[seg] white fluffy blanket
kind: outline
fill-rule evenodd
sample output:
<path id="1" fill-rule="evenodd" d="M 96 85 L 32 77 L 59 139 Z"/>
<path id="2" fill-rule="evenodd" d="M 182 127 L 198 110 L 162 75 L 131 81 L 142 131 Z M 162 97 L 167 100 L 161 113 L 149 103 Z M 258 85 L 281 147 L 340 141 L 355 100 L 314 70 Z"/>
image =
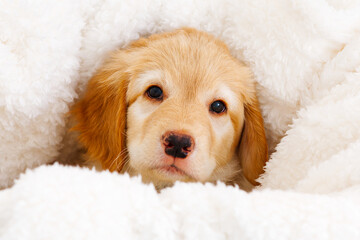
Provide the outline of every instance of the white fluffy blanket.
<path id="1" fill-rule="evenodd" d="M 180 183 L 158 194 L 151 185 L 143 185 L 139 179 L 121 175 L 53 165 L 27 171 L 13 187 L 0 191 L 0 239 L 277 239 L 360 239 L 360 2 L 355 0 L 304 0 L 300 1 L 234 0 L 122 0 L 62 0 L 1 0 L 0 5 L 0 188 L 8 187 L 26 169 L 54 161 L 60 155 L 66 126 L 66 113 L 76 97 L 82 92 L 87 81 L 109 52 L 139 37 L 184 26 L 190 26 L 210 32 L 226 42 L 234 55 L 248 64 L 255 74 L 272 154 L 261 179 L 262 187 L 249 194 L 229 186 Z"/>

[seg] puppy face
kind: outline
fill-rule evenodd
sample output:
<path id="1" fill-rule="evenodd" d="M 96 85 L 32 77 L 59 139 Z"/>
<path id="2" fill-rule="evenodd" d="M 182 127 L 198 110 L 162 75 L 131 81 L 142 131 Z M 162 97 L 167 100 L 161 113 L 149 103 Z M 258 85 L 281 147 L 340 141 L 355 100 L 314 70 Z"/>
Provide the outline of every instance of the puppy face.
<path id="1" fill-rule="evenodd" d="M 125 171 L 135 174 L 140 173 L 145 181 L 151 181 L 157 186 L 166 186 L 177 180 L 184 181 L 199 181 L 203 182 L 221 180 L 228 182 L 235 181 L 242 167 L 246 178 L 254 184 L 262 169 L 267 157 L 267 149 L 261 115 L 259 111 L 250 71 L 242 64 L 231 56 L 225 45 L 207 34 L 190 29 L 184 29 L 171 33 L 154 35 L 147 39 L 141 39 L 132 44 L 128 49 L 116 52 L 112 57 L 89 82 L 88 90 L 84 97 L 75 107 L 73 111 L 78 121 L 77 129 L 80 133 L 80 140 L 87 149 L 90 158 L 102 163 L 103 168 L 112 170 Z"/>
<path id="2" fill-rule="evenodd" d="M 238 167 L 233 164 L 232 171 L 219 171 L 230 163 L 239 140 L 244 120 L 244 93 L 251 90 L 246 86 L 246 82 L 238 80 L 250 78 L 249 72 L 229 55 L 222 46 L 206 39 L 195 39 L 184 36 L 175 36 L 149 43 L 147 49 L 142 49 L 137 57 L 136 72 L 128 85 L 127 98 L 128 105 L 127 116 L 127 143 L 130 167 L 147 178 L 157 181 L 201 181 L 214 180 L 218 178 L 232 178 Z"/>

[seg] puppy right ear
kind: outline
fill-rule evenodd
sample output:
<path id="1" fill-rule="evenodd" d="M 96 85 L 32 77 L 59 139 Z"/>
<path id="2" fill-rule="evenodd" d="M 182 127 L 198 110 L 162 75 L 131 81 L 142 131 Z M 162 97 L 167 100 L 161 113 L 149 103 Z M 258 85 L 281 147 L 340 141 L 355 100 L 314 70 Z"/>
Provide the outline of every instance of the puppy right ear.
<path id="1" fill-rule="evenodd" d="M 121 56 L 122 52 L 120 51 L 114 55 L 112 59 L 101 68 L 88 83 L 87 89 L 85 94 L 81 100 L 75 104 L 70 113 L 75 117 L 77 124 L 71 130 L 79 131 L 79 142 L 85 147 L 90 158 L 101 162 L 103 169 L 108 169 L 111 171 L 120 171 L 124 165 L 124 161 L 127 155 L 125 130 L 126 126 L 126 95 L 128 83 L 128 75 L 125 70 L 126 66 L 125 62 Z"/>
<path id="2" fill-rule="evenodd" d="M 264 167 L 268 159 L 268 148 L 266 140 L 264 125 L 263 120 L 259 106 L 256 96 L 249 102 L 245 103 L 244 110 L 245 116 L 245 120 L 241 138 L 240 142 L 239 153 L 241 163 L 243 170 L 244 175 L 250 183 L 251 183 L 255 186 L 260 184 L 256 180 L 264 171 Z"/>

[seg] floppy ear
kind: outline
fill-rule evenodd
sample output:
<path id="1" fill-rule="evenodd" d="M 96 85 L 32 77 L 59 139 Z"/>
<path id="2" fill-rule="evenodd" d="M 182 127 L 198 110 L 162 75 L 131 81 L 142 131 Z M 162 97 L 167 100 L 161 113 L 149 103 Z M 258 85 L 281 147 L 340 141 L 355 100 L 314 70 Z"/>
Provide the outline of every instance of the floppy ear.
<path id="1" fill-rule="evenodd" d="M 71 113 L 77 121 L 77 125 L 72 130 L 79 131 L 79 140 L 86 149 L 90 158 L 99 161 L 104 169 L 115 170 L 120 171 L 124 164 L 124 160 L 127 154 L 126 149 L 125 129 L 126 127 L 126 94 L 128 82 L 128 75 L 125 71 L 125 67 L 118 61 L 111 63 L 105 64 L 95 75 L 89 82 L 85 95 L 73 108 Z"/>
<path id="2" fill-rule="evenodd" d="M 263 123 L 263 119 L 259 108 L 259 104 L 255 96 L 250 103 L 246 103 L 244 108 L 245 116 L 245 121 L 240 142 L 239 155 L 244 175 L 251 184 L 255 185 L 259 185 L 259 183 L 255 181 L 264 171 L 263 168 L 265 164 L 268 159 L 268 151 L 264 127 Z"/>

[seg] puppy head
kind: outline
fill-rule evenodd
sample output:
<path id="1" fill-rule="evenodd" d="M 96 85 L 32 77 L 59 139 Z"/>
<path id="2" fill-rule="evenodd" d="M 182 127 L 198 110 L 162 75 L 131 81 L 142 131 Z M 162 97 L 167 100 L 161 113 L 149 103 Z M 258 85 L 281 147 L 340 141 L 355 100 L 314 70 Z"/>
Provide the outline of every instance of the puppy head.
<path id="1" fill-rule="evenodd" d="M 252 183 L 256 184 L 255 180 L 263 171 L 263 167 L 267 158 L 267 148 L 262 118 L 259 109 L 254 87 L 249 69 L 230 55 L 225 45 L 208 34 L 191 29 L 182 29 L 172 33 L 160 34 L 136 41 L 129 48 L 115 52 L 111 58 L 90 81 L 84 98 L 77 103 L 72 111 L 79 124 L 74 128 L 80 132 L 79 140 L 85 147 L 90 158 L 100 161 L 104 169 L 115 170 L 127 170 L 141 174 L 146 181 L 151 181 L 158 185 L 166 185 L 177 180 L 186 181 L 212 181 L 219 180 L 230 181 L 235 177 L 241 164 L 244 176 Z"/>

